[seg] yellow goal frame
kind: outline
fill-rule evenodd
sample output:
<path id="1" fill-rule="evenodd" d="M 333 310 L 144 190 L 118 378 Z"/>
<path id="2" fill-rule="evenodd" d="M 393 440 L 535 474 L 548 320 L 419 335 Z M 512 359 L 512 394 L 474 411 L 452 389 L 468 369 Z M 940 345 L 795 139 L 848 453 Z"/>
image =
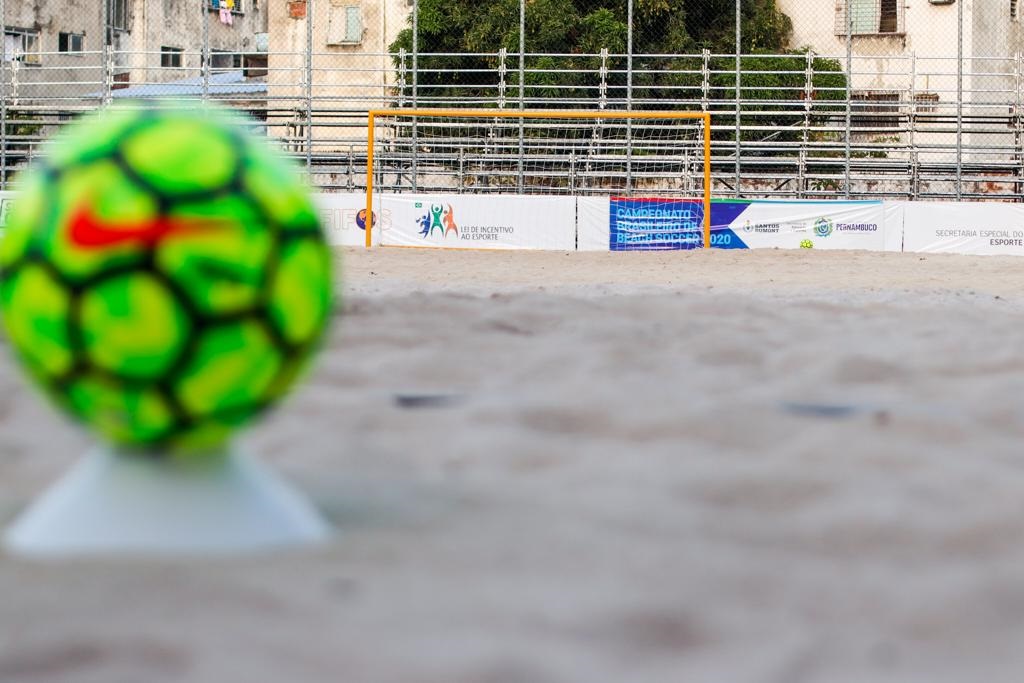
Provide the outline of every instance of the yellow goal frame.
<path id="1" fill-rule="evenodd" d="M 399 117 L 506 118 L 537 119 L 541 118 L 637 120 L 656 119 L 703 119 L 704 188 L 703 247 L 709 248 L 711 240 L 711 187 L 710 148 L 711 114 L 706 112 L 655 111 L 611 111 L 531 110 L 427 109 L 382 109 L 368 111 L 367 138 L 366 206 L 364 218 L 366 248 L 372 247 L 373 213 L 373 192 L 375 125 L 377 117 Z"/>

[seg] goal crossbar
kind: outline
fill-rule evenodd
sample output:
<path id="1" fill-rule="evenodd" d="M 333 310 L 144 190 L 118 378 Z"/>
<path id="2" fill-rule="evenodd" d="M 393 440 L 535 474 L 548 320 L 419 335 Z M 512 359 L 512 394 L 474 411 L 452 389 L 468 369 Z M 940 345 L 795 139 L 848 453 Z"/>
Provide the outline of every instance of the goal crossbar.
<path id="1" fill-rule="evenodd" d="M 534 119 L 600 120 L 636 120 L 640 121 L 658 119 L 698 120 L 703 122 L 703 198 L 704 210 L 702 219 L 704 248 L 710 247 L 711 215 L 711 173 L 710 169 L 711 115 L 705 112 L 657 111 L 603 111 L 599 112 L 572 110 L 516 110 L 414 108 L 410 109 L 381 109 L 368 111 L 367 138 L 366 194 L 366 204 L 364 218 L 366 248 L 371 247 L 373 226 L 374 156 L 377 119 L 386 117 L 417 118 L 445 117 L 456 118 L 496 118 L 525 120 Z"/>

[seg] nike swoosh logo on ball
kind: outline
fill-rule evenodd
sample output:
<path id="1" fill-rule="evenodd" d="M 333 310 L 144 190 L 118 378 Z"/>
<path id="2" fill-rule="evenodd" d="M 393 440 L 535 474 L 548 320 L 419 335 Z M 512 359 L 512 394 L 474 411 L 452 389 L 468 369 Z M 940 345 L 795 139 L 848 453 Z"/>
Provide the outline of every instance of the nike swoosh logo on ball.
<path id="1" fill-rule="evenodd" d="M 88 248 L 99 248 L 131 243 L 139 243 L 146 246 L 152 246 L 172 235 L 189 234 L 226 226 L 228 221 L 221 219 L 175 217 L 162 215 L 143 221 L 114 223 L 97 218 L 88 206 L 81 206 L 73 214 L 69 223 L 69 235 L 72 242 L 81 247 Z"/>

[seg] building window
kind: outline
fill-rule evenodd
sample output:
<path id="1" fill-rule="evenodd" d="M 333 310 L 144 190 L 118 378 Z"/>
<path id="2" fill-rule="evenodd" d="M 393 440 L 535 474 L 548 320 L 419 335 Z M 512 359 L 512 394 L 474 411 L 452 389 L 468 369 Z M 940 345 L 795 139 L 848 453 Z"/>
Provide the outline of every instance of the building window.
<path id="1" fill-rule="evenodd" d="M 210 56 L 210 65 L 212 70 L 217 71 L 223 71 L 242 68 L 242 57 L 241 53 L 212 49 Z"/>
<path id="2" fill-rule="evenodd" d="M 113 73 L 111 90 L 125 89 L 130 86 L 130 72 Z"/>
<path id="3" fill-rule="evenodd" d="M 107 0 L 108 22 L 110 28 L 117 30 L 124 31 L 128 31 L 128 0 Z"/>
<path id="4" fill-rule="evenodd" d="M 904 6 L 900 0 L 846 0 L 837 4 L 835 35 L 846 35 L 848 27 L 852 30 L 852 35 L 871 35 L 904 33 Z"/>
<path id="5" fill-rule="evenodd" d="M 180 68 L 182 65 L 182 57 L 183 49 L 174 47 L 165 46 L 161 46 L 161 67 Z"/>
<path id="6" fill-rule="evenodd" d="M 246 54 L 243 60 L 243 73 L 246 78 L 266 77 L 268 72 L 268 56 L 265 54 Z"/>
<path id="7" fill-rule="evenodd" d="M 327 45 L 335 45 L 358 44 L 362 42 L 364 30 L 361 8 L 356 5 L 337 6 L 332 4 L 329 8 Z"/>
<path id="8" fill-rule="evenodd" d="M 21 62 L 26 64 L 37 65 L 41 63 L 39 52 L 39 31 L 15 28 L 4 28 L 4 60 L 8 62 Z"/>
<path id="9" fill-rule="evenodd" d="M 851 127 L 880 128 L 897 128 L 900 123 L 900 93 L 888 91 L 862 91 L 852 93 L 851 110 Z"/>
<path id="10" fill-rule="evenodd" d="M 940 96 L 936 93 L 925 92 L 921 93 L 915 93 L 914 97 L 915 113 L 933 113 L 937 112 L 940 101 Z"/>
<path id="11" fill-rule="evenodd" d="M 244 13 L 244 0 L 207 0 L 209 9 L 218 11 L 222 9 L 227 9 L 236 14 L 240 14 Z"/>
<path id="12" fill-rule="evenodd" d="M 1019 16 L 1018 9 L 1018 0 L 1009 0 L 1010 4 L 1010 16 L 1011 20 L 1018 20 Z"/>
<path id="13" fill-rule="evenodd" d="M 58 51 L 64 53 L 79 53 L 83 52 L 84 46 L 84 35 L 82 34 L 60 32 L 58 35 Z"/>

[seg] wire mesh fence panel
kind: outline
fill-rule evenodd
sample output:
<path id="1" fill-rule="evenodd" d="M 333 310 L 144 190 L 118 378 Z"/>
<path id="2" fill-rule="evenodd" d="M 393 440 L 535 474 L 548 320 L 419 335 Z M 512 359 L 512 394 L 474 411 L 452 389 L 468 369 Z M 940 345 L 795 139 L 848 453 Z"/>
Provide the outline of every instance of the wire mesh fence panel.
<path id="1" fill-rule="evenodd" d="M 404 11 L 395 2 L 359 3 L 313 0 L 309 3 L 308 28 L 312 30 L 307 46 L 309 52 L 309 159 L 315 182 L 325 188 L 353 190 L 360 181 L 355 173 L 356 159 L 364 153 L 368 110 L 391 105 L 396 93 L 397 71 L 388 49 L 403 26 Z"/>
<path id="2" fill-rule="evenodd" d="M 716 194 L 724 196 L 946 198 L 1020 200 L 1024 171 L 1022 105 L 1024 39 L 1018 2 L 908 2 L 904 0 L 680 0 L 676 3 L 633 0 L 169 0 L 157 3 L 140 0 L 0 0 L 4 29 L 3 59 L 0 63 L 0 184 L 7 188 L 15 171 L 46 148 L 45 140 L 62 124 L 97 107 L 155 97 L 217 101 L 244 112 L 259 129 L 309 167 L 314 183 L 326 189 L 359 191 L 364 184 L 366 114 L 369 109 L 415 107 L 709 112 L 712 118 L 711 166 Z M 419 164 L 421 153 L 413 143 L 411 164 Z"/>
<path id="3" fill-rule="evenodd" d="M 798 0 L 778 0 L 781 7 L 793 16 L 793 43 L 811 45 L 818 53 L 838 55 L 848 81 L 843 174 L 836 187 L 847 194 L 873 193 L 914 198 L 1017 198 L 1020 173 L 1020 138 L 1016 116 L 1019 94 L 1021 35 L 1017 2 L 904 2 L 900 0 L 841 0 L 835 3 L 805 3 Z"/>
<path id="4" fill-rule="evenodd" d="M 305 163 L 310 129 L 310 97 L 309 30 L 312 17 L 307 1 L 293 2 L 278 2 L 267 6 L 267 36 L 266 71 L 262 78 L 266 84 L 265 117 L 268 134 L 280 143 L 284 149 L 299 158 Z"/>

